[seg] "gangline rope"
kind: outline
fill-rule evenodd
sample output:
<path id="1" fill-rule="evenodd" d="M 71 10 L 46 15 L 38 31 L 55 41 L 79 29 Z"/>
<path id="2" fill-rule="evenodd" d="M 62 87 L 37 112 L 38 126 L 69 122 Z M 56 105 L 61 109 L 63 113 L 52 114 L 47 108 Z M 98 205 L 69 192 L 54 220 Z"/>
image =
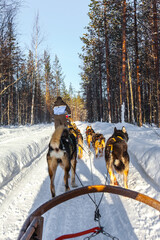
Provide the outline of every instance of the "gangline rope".
<path id="1" fill-rule="evenodd" d="M 98 222 L 99 228 L 95 229 L 93 227 L 94 231 L 91 230 L 93 229 L 90 229 L 90 232 L 93 232 L 90 236 L 84 238 L 84 240 L 88 240 L 94 237 L 98 234 L 101 233 L 106 236 L 114 240 L 119 240 L 118 238 L 113 236 L 105 231 L 104 232 L 104 228 L 101 225 L 100 220 L 101 216 L 100 214 L 99 207 L 102 201 L 104 194 L 104 192 L 103 192 L 100 199 L 98 205 L 96 202 L 95 193 L 93 193 L 94 195 L 94 199 L 92 198 L 90 194 L 87 194 L 91 200 L 94 204 L 96 208 L 95 211 L 94 220 Z M 94 185 L 93 173 L 92 166 L 91 155 L 92 153 L 90 149 L 88 149 L 88 147 L 84 142 L 84 146 L 89 150 L 87 152 L 79 143 L 78 145 L 89 155 L 90 163 L 91 175 L 92 185 Z M 75 173 L 75 174 L 82 187 L 84 187 L 84 186 L 80 178 L 76 172 Z M 108 171 L 106 176 L 105 174 L 105 185 L 106 185 L 108 181 L 109 184 Z M 72 164 L 71 167 L 73 168 Z M 82 233 L 77 233 L 80 234 Z"/>

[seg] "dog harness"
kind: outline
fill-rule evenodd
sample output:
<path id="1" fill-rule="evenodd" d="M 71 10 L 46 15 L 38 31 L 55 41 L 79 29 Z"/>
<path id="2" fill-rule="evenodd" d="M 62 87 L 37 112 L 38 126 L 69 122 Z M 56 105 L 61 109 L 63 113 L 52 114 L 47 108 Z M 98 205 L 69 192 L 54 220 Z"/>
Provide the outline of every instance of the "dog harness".
<path id="1" fill-rule="evenodd" d="M 107 146 L 111 147 L 110 152 L 111 154 L 113 151 L 113 144 L 114 143 L 110 144 Z M 118 136 L 116 137 L 122 140 L 125 140 L 120 136 Z M 114 141 L 115 144 L 116 140 L 115 138 L 114 138 L 109 139 Z"/>
<path id="2" fill-rule="evenodd" d="M 119 138 L 122 140 L 124 140 L 122 137 L 118 136 L 116 137 Z"/>

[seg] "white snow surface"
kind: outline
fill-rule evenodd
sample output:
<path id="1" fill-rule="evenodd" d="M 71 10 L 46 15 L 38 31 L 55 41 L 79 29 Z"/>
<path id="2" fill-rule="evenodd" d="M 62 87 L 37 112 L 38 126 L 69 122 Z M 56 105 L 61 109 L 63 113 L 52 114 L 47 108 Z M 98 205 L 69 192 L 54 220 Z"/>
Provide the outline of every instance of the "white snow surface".
<path id="1" fill-rule="evenodd" d="M 0 240 L 16 240 L 24 222 L 31 213 L 41 205 L 51 199 L 50 186 L 46 157 L 48 146 L 51 136 L 54 131 L 54 123 L 52 124 L 43 124 L 32 126 L 22 126 L 0 127 L 0 223 Z M 104 157 L 95 158 L 93 146 L 90 150 L 91 154 L 89 156 L 89 150 L 86 144 L 85 132 L 88 125 L 91 125 L 96 132 L 104 133 L 106 140 L 112 135 L 115 126 L 119 129 L 125 126 L 129 136 L 128 146 L 130 158 L 130 162 L 128 182 L 129 189 L 142 193 L 160 201 L 160 129 L 148 126 L 139 127 L 125 123 L 114 124 L 97 122 L 90 124 L 86 122 L 76 122 L 77 127 L 79 128 L 84 138 L 84 153 L 82 159 L 77 159 L 77 167 L 76 172 L 81 181 L 84 186 L 104 184 L 109 184 L 109 179 L 106 180 L 107 172 Z M 99 208 L 101 216 L 100 223 L 106 232 L 120 240 L 146 240 L 144 239 L 156 240 L 160 239 L 160 212 L 140 202 L 117 195 L 106 193 L 96 193 L 91 195 L 97 205 L 102 197 Z M 98 226 L 98 222 L 94 221 L 95 205 L 87 195 L 83 195 L 56 206 L 44 214 L 43 240 L 53 240 L 62 235 L 80 232 Z M 56 173 L 55 181 L 56 195 L 64 194 L 63 171 L 59 166 Z M 101 233 L 91 239 L 111 239 Z M 122 176 L 116 175 L 120 184 L 123 188 L 123 181 Z M 73 239 L 84 239 L 92 234 L 89 234 Z M 76 178 L 77 186 L 81 187 L 80 181 Z"/>

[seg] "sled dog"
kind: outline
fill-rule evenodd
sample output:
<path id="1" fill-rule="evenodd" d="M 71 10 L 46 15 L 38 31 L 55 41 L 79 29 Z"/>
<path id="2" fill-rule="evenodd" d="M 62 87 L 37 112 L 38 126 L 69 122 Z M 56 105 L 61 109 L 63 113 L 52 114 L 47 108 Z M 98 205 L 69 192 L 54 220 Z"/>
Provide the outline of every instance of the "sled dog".
<path id="1" fill-rule="evenodd" d="M 99 153 L 101 158 L 103 155 L 103 151 L 105 147 L 105 139 L 103 135 L 104 134 L 98 133 L 94 133 L 96 134 L 93 134 L 92 140 L 92 144 L 95 151 L 96 158 L 98 157 L 98 153 Z"/>
<path id="2" fill-rule="evenodd" d="M 73 134 L 69 133 L 69 129 L 63 126 L 58 126 L 60 127 L 56 128 L 51 138 L 47 155 L 48 170 L 50 178 L 50 188 L 52 196 L 53 198 L 55 195 L 55 189 L 54 182 L 56 171 L 59 164 L 64 170 L 64 177 L 65 191 L 71 190 L 70 189 L 68 182 L 70 168 L 72 173 L 71 178 L 71 186 L 74 187 L 76 186 L 75 183 L 76 160 L 77 152 L 76 140 Z"/>
<path id="3" fill-rule="evenodd" d="M 71 132 L 75 137 L 77 141 L 78 149 L 78 157 L 80 160 L 83 156 L 83 137 L 80 131 L 77 127 L 75 128 L 76 127 L 72 125 L 70 126 L 69 127 L 70 134 Z"/>
<path id="4" fill-rule="evenodd" d="M 105 148 L 105 160 L 107 169 L 110 176 L 110 184 L 114 185 L 118 185 L 118 184 L 114 171 L 115 169 L 117 173 L 122 174 L 123 174 L 124 182 L 124 187 L 127 188 L 128 188 L 128 182 L 129 162 L 129 155 L 127 151 L 127 147 L 128 135 L 126 130 L 125 127 L 122 127 L 122 130 L 117 130 L 117 128 L 115 126 L 113 135 L 108 139 Z"/>
<path id="5" fill-rule="evenodd" d="M 81 133 L 79 132 L 77 135 L 78 141 L 77 139 L 78 143 L 78 158 L 81 159 L 82 159 L 83 155 L 83 137 Z"/>
<path id="6" fill-rule="evenodd" d="M 95 132 L 94 131 L 91 126 L 87 126 L 86 131 L 86 139 L 88 147 L 90 148 L 92 140 L 92 137 Z"/>

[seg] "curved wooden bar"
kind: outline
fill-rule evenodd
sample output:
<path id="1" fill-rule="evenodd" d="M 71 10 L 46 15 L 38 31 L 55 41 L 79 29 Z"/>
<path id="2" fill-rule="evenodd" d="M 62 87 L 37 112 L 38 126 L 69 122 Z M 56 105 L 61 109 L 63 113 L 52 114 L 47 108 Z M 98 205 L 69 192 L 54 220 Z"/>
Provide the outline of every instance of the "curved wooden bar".
<path id="1" fill-rule="evenodd" d="M 29 225 L 33 219 L 34 217 L 43 215 L 45 213 L 52 208 L 64 202 L 82 195 L 99 192 L 105 192 L 119 195 L 133 199 L 146 204 L 160 211 L 160 202 L 156 200 L 138 192 L 123 188 L 115 186 L 105 185 L 93 185 L 91 186 L 87 186 L 79 188 L 66 192 L 65 193 L 55 197 L 51 200 L 45 203 L 35 210 L 26 220 L 21 230 L 18 240 L 20 240 Z"/>

